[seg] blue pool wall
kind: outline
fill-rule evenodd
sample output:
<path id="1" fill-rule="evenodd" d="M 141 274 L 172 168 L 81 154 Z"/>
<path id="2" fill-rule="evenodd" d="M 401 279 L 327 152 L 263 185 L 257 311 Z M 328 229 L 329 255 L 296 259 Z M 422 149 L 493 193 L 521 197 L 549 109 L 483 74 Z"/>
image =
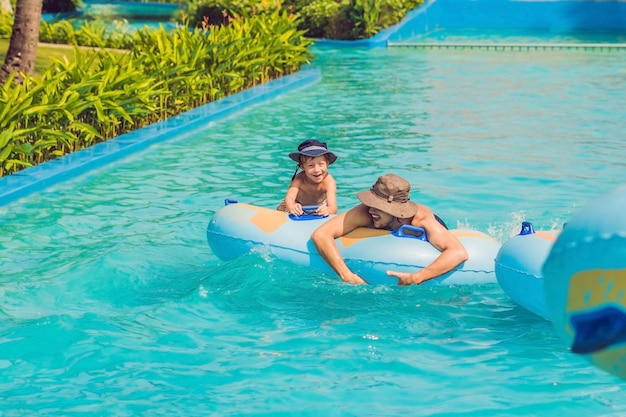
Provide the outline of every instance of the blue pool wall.
<path id="1" fill-rule="evenodd" d="M 418 8 L 411 11 L 403 21 L 371 38 L 357 41 L 344 41 L 320 40 L 319 43 L 343 46 L 385 47 L 389 43 L 399 43 L 437 29 L 510 29 L 545 30 L 555 32 L 564 32 L 582 30 L 609 31 L 623 31 L 626 35 L 626 1 L 594 1 L 578 0 L 568 1 L 496 0 L 427 0 Z"/>
<path id="2" fill-rule="evenodd" d="M 40 191 L 46 188 L 86 173 L 92 170 L 127 157 L 151 146 L 166 141 L 184 139 L 198 130 L 206 127 L 209 123 L 235 115 L 253 105 L 265 102 L 279 95 L 321 81 L 321 72 L 318 68 L 308 67 L 299 72 L 280 78 L 197 108 L 171 118 L 128 133 L 85 149 L 17 172 L 0 178 L 0 207 L 18 199 Z"/>

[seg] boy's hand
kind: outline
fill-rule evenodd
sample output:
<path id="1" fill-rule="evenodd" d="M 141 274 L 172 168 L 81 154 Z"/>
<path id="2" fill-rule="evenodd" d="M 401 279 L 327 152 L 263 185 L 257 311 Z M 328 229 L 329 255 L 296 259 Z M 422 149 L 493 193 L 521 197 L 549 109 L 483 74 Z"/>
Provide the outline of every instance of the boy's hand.
<path id="1" fill-rule="evenodd" d="M 298 203 L 296 203 L 292 208 L 290 211 L 291 214 L 295 216 L 301 216 L 304 212 L 303 213 L 302 205 Z"/>
<path id="2" fill-rule="evenodd" d="M 329 207 L 325 204 L 320 206 L 317 208 L 316 213 L 318 216 L 326 217 L 330 214 L 328 208 Z"/>

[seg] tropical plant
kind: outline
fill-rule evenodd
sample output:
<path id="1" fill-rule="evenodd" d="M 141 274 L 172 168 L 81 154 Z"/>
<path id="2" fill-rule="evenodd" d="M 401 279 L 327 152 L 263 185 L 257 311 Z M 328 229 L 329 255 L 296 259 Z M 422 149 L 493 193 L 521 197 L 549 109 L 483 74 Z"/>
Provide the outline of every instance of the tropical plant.
<path id="1" fill-rule="evenodd" d="M 86 20 L 77 29 L 69 20 L 62 20 L 58 22 L 47 22 L 42 20 L 40 28 L 40 33 L 39 37 L 41 42 L 86 46 L 122 49 L 130 49 L 132 42 L 132 38 L 127 22 L 119 21 L 112 28 L 101 20 Z"/>
<path id="2" fill-rule="evenodd" d="M 342 10 L 341 4 L 333 0 L 314 0 L 301 9 L 302 21 L 302 27 L 306 28 L 308 36 L 316 38 L 329 38 L 331 37 L 340 39 L 351 38 L 351 24 L 348 32 L 348 36 L 337 35 L 331 36 L 332 31 L 330 21 L 336 16 L 340 15 Z"/>
<path id="3" fill-rule="evenodd" d="M 360 34 L 364 37 L 370 37 L 379 32 L 381 28 L 379 21 L 381 12 L 382 0 L 353 0 L 351 7 L 355 29 L 355 32 Z"/>
<path id="4" fill-rule="evenodd" d="M 180 10 L 175 16 L 183 20 L 187 20 L 190 26 L 199 27 L 206 23 L 216 26 L 229 24 L 236 16 L 246 16 L 260 14 L 270 13 L 281 8 L 281 4 L 280 0 L 189 0 L 185 8 Z M 185 19 L 181 18 L 185 15 Z"/>
<path id="5" fill-rule="evenodd" d="M 298 1 L 293 1 L 293 11 L 301 16 L 301 24 L 300 29 L 306 30 L 307 36 L 349 40 L 354 39 L 369 38 L 381 30 L 397 23 L 406 16 L 407 12 L 419 6 L 423 0 L 314 0 L 304 4 Z"/>
<path id="6" fill-rule="evenodd" d="M 0 9 L 0 38 L 7 39 L 9 38 L 12 32 L 13 22 L 13 15 L 6 11 Z"/>

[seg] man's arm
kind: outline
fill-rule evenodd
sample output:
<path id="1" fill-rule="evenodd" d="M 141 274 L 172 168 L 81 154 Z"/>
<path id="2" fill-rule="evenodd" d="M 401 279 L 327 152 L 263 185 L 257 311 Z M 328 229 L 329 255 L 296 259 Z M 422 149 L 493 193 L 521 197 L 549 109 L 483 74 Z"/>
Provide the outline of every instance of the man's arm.
<path id="1" fill-rule="evenodd" d="M 430 243 L 442 253 L 430 264 L 421 270 L 413 273 L 406 273 L 389 271 L 386 273 L 399 279 L 399 285 L 403 285 L 420 284 L 426 281 L 440 276 L 454 269 L 469 258 L 468 254 L 461 242 L 447 229 L 438 222 L 430 210 L 426 209 L 424 214 L 420 217 L 415 219 L 412 224 L 424 229 Z"/>
<path id="2" fill-rule="evenodd" d="M 360 205 L 352 209 L 333 218 L 326 222 L 313 232 L 311 237 L 320 255 L 339 276 L 343 281 L 355 284 L 364 284 L 366 283 L 362 278 L 355 274 L 348 268 L 335 243 L 336 238 L 343 236 L 359 227 L 367 226 L 371 226 L 371 219 L 366 206 Z"/>

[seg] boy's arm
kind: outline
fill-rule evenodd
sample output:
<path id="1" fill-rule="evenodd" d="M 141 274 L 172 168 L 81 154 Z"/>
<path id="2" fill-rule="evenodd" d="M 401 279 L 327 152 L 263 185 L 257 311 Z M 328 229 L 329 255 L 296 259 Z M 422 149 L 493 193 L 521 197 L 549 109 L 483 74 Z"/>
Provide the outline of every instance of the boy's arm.
<path id="1" fill-rule="evenodd" d="M 317 214 L 324 216 L 332 214 L 336 214 L 338 211 L 337 201 L 336 194 L 336 183 L 333 177 L 329 173 L 325 180 L 326 184 L 326 206 L 321 206 L 318 210 Z"/>
<path id="2" fill-rule="evenodd" d="M 296 202 L 300 187 L 300 181 L 297 176 L 295 179 L 291 181 L 289 188 L 284 199 L 284 203 L 286 208 L 287 208 L 288 212 L 296 216 L 299 216 L 303 214 L 302 206 Z"/>

